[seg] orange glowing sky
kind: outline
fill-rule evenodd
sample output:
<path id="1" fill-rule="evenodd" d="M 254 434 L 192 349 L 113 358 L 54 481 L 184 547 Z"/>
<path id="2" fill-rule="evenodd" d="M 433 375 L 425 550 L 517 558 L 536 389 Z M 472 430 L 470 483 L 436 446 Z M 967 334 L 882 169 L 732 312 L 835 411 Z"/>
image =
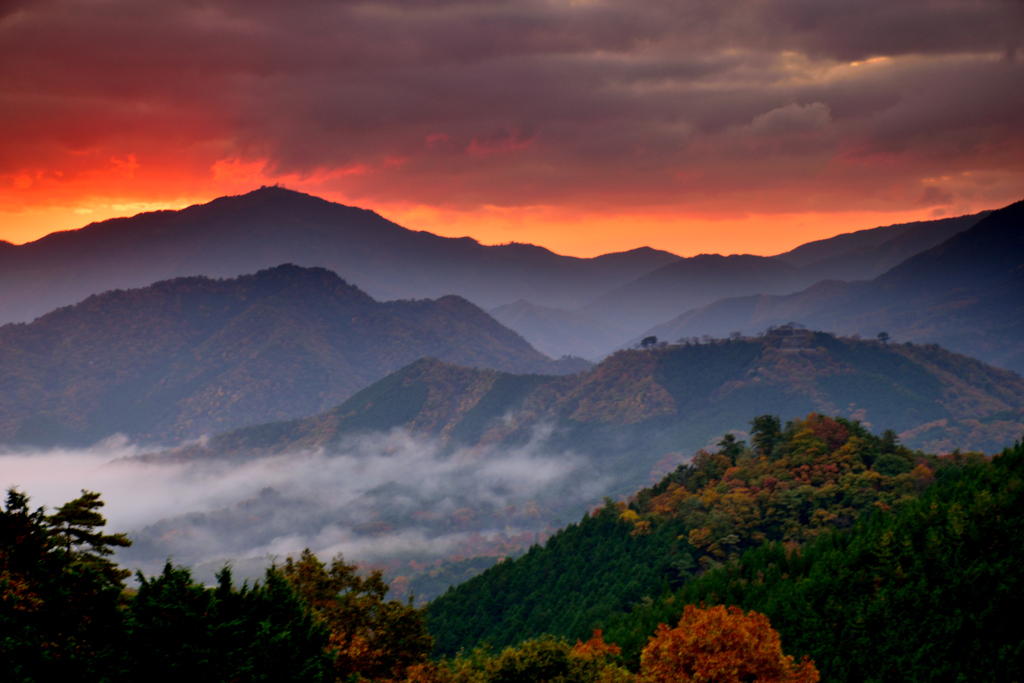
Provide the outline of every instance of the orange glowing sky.
<path id="1" fill-rule="evenodd" d="M 1024 197 L 1024 70 L 1016 50 L 1024 28 L 1024 4 L 1016 2 L 837 0 L 825 7 L 817 0 L 726 0 L 710 3 L 646 0 L 485 0 L 471 4 L 441 0 L 284 4 L 263 1 L 20 0 L 0 5 L 0 239 L 21 243 L 111 217 L 193 204 L 275 183 L 340 202 L 370 208 L 407 227 L 494 243 L 529 242 L 581 257 L 647 245 L 687 255 L 705 252 L 771 254 L 841 232 L 1000 207 Z"/>

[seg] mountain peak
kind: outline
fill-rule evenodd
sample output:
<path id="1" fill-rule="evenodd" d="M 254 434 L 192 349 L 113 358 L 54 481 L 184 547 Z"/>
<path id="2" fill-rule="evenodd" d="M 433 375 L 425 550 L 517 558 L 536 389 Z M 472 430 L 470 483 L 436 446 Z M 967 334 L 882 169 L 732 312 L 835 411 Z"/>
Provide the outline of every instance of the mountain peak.
<path id="1" fill-rule="evenodd" d="M 311 415 L 343 401 L 356 391 L 421 357 L 434 357 L 446 362 L 516 372 L 575 372 L 583 367 L 564 361 L 552 361 L 470 302 L 454 295 L 433 300 L 379 302 L 327 269 L 288 263 L 236 278 L 181 277 L 140 288 L 107 292 L 54 311 L 29 324 L 0 327 L 0 354 L 8 371 L 0 385 L 0 441 L 11 443 L 91 443 L 117 432 L 151 442 L 194 438 L 235 426 Z M 48 367 L 61 367 L 60 381 L 41 380 Z"/>

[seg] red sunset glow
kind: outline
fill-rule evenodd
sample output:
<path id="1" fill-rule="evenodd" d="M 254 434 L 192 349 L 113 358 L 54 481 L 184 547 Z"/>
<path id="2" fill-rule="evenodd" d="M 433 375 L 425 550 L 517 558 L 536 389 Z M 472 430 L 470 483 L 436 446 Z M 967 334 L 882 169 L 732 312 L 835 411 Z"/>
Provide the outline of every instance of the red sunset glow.
<path id="1" fill-rule="evenodd" d="M 879 225 L 968 213 L 1007 204 L 1024 196 L 1024 70 L 1016 47 L 1024 30 L 1024 5 L 1018 2 L 897 2 L 792 0 L 664 3 L 657 0 L 416 1 L 307 3 L 18 0 L 0 8 L 0 239 L 20 243 L 110 217 L 198 203 L 272 183 L 373 210 L 407 227 L 453 236 L 470 235 L 485 243 L 532 242 L 565 254 L 586 256 L 648 245 L 687 255 L 704 252 L 772 254 L 821 237 Z"/>

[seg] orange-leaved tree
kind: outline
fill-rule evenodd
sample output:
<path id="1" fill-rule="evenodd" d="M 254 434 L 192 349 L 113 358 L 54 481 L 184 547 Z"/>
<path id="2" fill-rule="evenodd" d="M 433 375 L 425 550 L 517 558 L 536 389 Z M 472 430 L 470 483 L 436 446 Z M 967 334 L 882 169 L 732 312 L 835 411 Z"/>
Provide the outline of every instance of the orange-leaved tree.
<path id="1" fill-rule="evenodd" d="M 433 643 L 425 627 L 421 611 L 412 606 L 411 602 L 404 604 L 396 600 L 386 601 L 388 588 L 379 571 L 373 571 L 366 577 L 359 576 L 357 565 L 346 564 L 341 556 L 335 557 L 329 568 L 307 549 L 297 559 L 287 558 L 283 571 L 285 577 L 314 614 L 330 631 L 329 651 L 333 654 L 335 674 L 342 680 L 353 679 L 379 681 L 402 680 L 408 667 L 426 661 Z"/>
<path id="2" fill-rule="evenodd" d="M 805 657 L 799 664 L 783 653 L 778 632 L 772 628 L 767 616 L 752 611 L 745 614 L 740 608 L 719 606 L 704 609 L 688 604 L 677 628 L 671 628 L 661 623 L 641 655 L 640 679 L 642 683 L 754 683 L 817 683 L 819 675 L 813 663 Z"/>
<path id="3" fill-rule="evenodd" d="M 578 640 L 572 650 L 572 655 L 585 659 L 610 659 L 620 654 L 621 650 L 617 644 L 604 642 L 602 629 L 595 629 L 590 639 L 585 642 Z"/>

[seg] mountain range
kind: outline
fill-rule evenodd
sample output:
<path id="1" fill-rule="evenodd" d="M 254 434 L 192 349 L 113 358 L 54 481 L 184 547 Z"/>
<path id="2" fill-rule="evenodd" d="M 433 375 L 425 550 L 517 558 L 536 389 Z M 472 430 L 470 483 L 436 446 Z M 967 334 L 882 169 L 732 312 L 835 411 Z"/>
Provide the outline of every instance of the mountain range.
<path id="1" fill-rule="evenodd" d="M 771 412 L 786 419 L 816 412 L 859 420 L 877 432 L 892 428 L 909 447 L 938 450 L 989 449 L 1008 443 L 1024 431 L 1024 378 L 932 345 L 890 344 L 845 338 L 789 327 L 758 337 L 618 352 L 587 371 L 568 376 L 514 375 L 497 371 L 459 367 L 433 359 L 421 359 L 361 391 L 333 409 L 313 417 L 241 428 L 156 457 L 179 459 L 241 458 L 337 446 L 346 437 L 401 428 L 423 437 L 442 440 L 451 451 L 498 443 L 512 448 L 540 438 L 547 452 L 583 454 L 625 489 L 642 484 L 662 465 L 682 462 L 687 455 L 732 431 L 745 432 L 752 415 Z"/>
<path id="2" fill-rule="evenodd" d="M 326 269 L 285 265 L 235 279 L 179 278 L 138 289 L 111 291 L 49 313 L 28 324 L 10 324 L 0 328 L 0 442 L 11 444 L 89 444 L 118 432 L 142 442 L 173 443 L 250 424 L 315 414 L 339 403 L 367 385 L 420 357 L 431 356 L 467 366 L 494 368 L 510 372 L 575 372 L 589 364 L 581 359 L 552 361 L 470 302 L 452 295 L 433 300 L 379 302 Z"/>
<path id="3" fill-rule="evenodd" d="M 894 339 L 936 342 L 948 348 L 1018 372 L 1024 372 L 1024 246 L 1024 202 L 1018 202 L 985 216 L 969 229 L 911 257 L 869 282 L 822 281 L 803 291 L 786 296 L 758 295 L 723 299 L 688 312 L 640 335 L 671 339 L 701 335 L 725 335 L 735 330 L 747 334 L 791 321 L 841 334 L 865 333 L 873 335 L 884 331 Z"/>
<path id="4" fill-rule="evenodd" d="M 178 211 L 158 211 L 91 224 L 81 229 L 56 233 L 24 245 L 0 243 L 0 322 L 23 322 L 107 290 L 144 287 L 156 281 L 185 276 L 235 277 L 286 263 L 329 269 L 379 300 L 435 298 L 455 293 L 490 312 L 550 356 L 577 355 L 597 360 L 652 327 L 725 297 L 792 294 L 825 278 L 852 281 L 872 279 L 909 257 L 933 247 L 977 222 L 984 214 L 875 228 L 812 242 L 775 257 L 702 255 L 686 258 L 647 247 L 590 258 L 566 257 L 530 244 L 483 245 L 470 238 L 449 238 L 404 228 L 371 211 L 341 205 L 279 187 L 265 187 L 242 196 L 226 197 Z M 920 342 L 936 341 L 925 336 L 911 338 Z M 710 327 L 696 335 L 713 333 Z"/>
<path id="5" fill-rule="evenodd" d="M 0 322 L 26 322 L 57 307 L 75 303 L 90 295 L 113 289 L 135 288 L 182 276 L 234 277 L 286 263 L 330 269 L 379 300 L 434 298 L 455 293 L 487 309 L 525 298 L 542 305 L 574 309 L 590 299 L 593 293 L 619 286 L 679 258 L 667 252 L 644 248 L 587 259 L 563 256 L 530 244 L 483 245 L 470 238 L 449 238 L 404 228 L 371 211 L 350 207 L 279 187 L 266 187 L 243 195 L 223 198 L 177 211 L 158 211 L 91 224 L 81 229 L 55 233 L 25 245 L 0 244 Z"/>
<path id="6" fill-rule="evenodd" d="M 867 280 L 880 275 L 909 257 L 941 243 L 978 222 L 987 213 L 871 229 L 805 244 L 789 252 L 772 257 L 706 254 L 680 259 L 600 296 L 583 307 L 581 311 L 602 321 L 635 330 L 643 330 L 680 314 L 723 298 L 754 294 L 787 294 L 799 291 L 824 279 L 848 281 Z"/>
<path id="7" fill-rule="evenodd" d="M 879 228 L 810 243 L 776 257 L 701 255 L 687 259 L 649 248 L 579 260 L 521 243 L 492 246 L 407 230 L 375 214 L 274 187 L 192 208 L 109 221 L 19 246 L 0 243 L 0 314 L 13 321 L 0 327 L 0 448 L 4 457 L 36 456 L 47 477 L 67 451 L 121 433 L 131 441 L 100 444 L 79 460 L 103 458 L 107 471 L 139 485 L 142 495 L 189 496 L 132 529 L 131 562 L 184 561 L 211 575 L 227 562 L 256 577 L 270 555 L 303 547 L 387 565 L 410 592 L 431 597 L 510 554 L 525 552 L 432 607 L 439 641 L 448 653 L 495 636 L 494 615 L 507 643 L 560 626 L 549 615 L 558 610 L 576 623 L 557 632 L 582 637 L 613 602 L 624 634 L 635 607 L 642 613 L 669 581 L 675 587 L 768 538 L 790 544 L 902 505 L 937 480 L 955 483 L 956 470 L 1012 443 L 1024 432 L 1024 381 L 1018 373 L 1024 363 L 1024 202 L 985 214 Z M 556 535 L 543 553 L 535 544 L 583 513 L 585 523 Z M 514 575 L 525 592 L 490 588 L 495 577 Z M 499 616 L 510 600 L 536 623 Z M 613 601 L 576 609 L 612 586 Z"/>
<path id="8" fill-rule="evenodd" d="M 684 259 L 647 249 L 589 259 L 562 257 L 526 244 L 495 247 L 406 230 L 374 214 L 275 187 L 175 212 L 159 212 L 97 224 L 21 246 L 2 245 L 0 257 L 15 265 L 0 272 L 0 289 L 22 279 L 29 295 L 0 297 L 7 307 L 34 306 L 66 288 L 99 286 L 101 280 L 142 279 L 170 269 L 227 271 L 303 250 L 308 258 L 343 260 L 385 289 L 467 287 L 485 301 L 516 294 L 516 281 L 561 302 L 608 290 L 574 312 L 521 299 L 491 309 L 492 317 L 462 296 L 381 302 L 327 269 L 285 265 L 230 279 L 182 277 L 137 289 L 107 291 L 25 323 L 0 326 L 0 441 L 35 445 L 88 443 L 121 431 L 137 442 L 172 443 L 251 425 L 307 417 L 330 410 L 377 380 L 422 357 L 510 373 L 565 374 L 588 367 L 580 357 L 553 361 L 528 343 L 555 357 L 565 350 L 594 359 L 628 339 L 629 329 L 598 318 L 641 320 L 680 302 L 712 299 L 732 291 L 771 289 L 828 265 L 836 273 L 878 273 L 909 252 L 914 254 L 871 280 L 848 282 L 825 280 L 794 294 L 721 298 L 643 333 L 664 340 L 751 335 L 794 321 L 842 335 L 886 331 L 895 341 L 938 340 L 952 350 L 1020 371 L 1024 365 L 1024 202 L 982 215 L 879 228 L 811 243 L 776 257 L 706 255 Z M 708 406 L 696 410 L 692 388 L 668 391 L 654 375 L 634 376 L 636 368 L 615 356 L 579 379 L 542 381 L 552 396 L 578 381 L 591 393 L 581 414 L 565 410 L 567 395 L 536 409 L 558 424 L 590 424 L 595 436 L 608 424 L 627 425 L 655 418 L 660 407 L 686 405 L 668 431 L 659 426 L 653 434 L 675 434 L 672 447 L 650 435 L 629 435 L 654 450 L 694 449 L 722 430 L 743 428 L 729 415 L 748 417 L 758 400 L 730 412 L 731 382 L 749 388 L 750 366 L 725 362 L 741 347 L 771 349 L 776 342 L 747 340 L 695 360 L 723 369 L 715 385 L 695 392 Z M 858 415 L 909 434 L 926 423 L 951 419 L 960 426 L 942 426 L 943 437 L 919 437 L 932 448 L 998 446 L 1001 437 L 964 428 L 969 411 L 935 412 L 950 400 L 937 394 L 916 408 L 919 419 L 907 420 L 868 406 L 882 401 L 807 389 L 847 362 L 833 358 L 820 367 L 806 353 L 835 346 L 826 340 L 786 357 L 788 382 L 770 402 L 779 413 L 825 412 Z M 631 407 L 608 408 L 603 397 L 612 385 L 631 396 Z M 619 417 L 580 419 L 599 403 Z M 608 434 L 598 450 L 614 450 L 626 436 Z M 1000 409 L 979 413 L 978 419 L 1019 407 L 1003 397 Z M 886 373 L 865 365 L 855 371 L 878 377 Z M 697 354 L 676 344 L 665 354 Z M 450 415 L 439 432 L 456 429 Z M 474 405 L 473 397 L 461 396 L 459 406 Z M 593 394 L 592 377 L 604 378 Z M 631 410 L 642 418 L 623 418 Z"/>

